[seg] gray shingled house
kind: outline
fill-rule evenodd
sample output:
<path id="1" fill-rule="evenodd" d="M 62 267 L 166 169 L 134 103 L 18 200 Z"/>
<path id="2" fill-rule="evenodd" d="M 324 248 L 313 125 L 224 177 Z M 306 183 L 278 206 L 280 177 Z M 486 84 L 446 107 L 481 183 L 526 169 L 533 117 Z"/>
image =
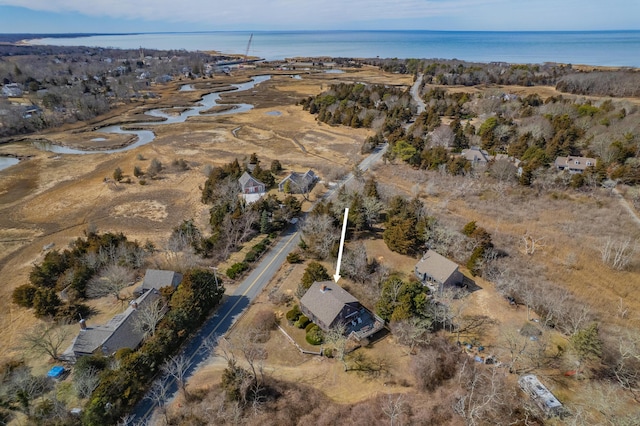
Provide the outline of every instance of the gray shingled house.
<path id="1" fill-rule="evenodd" d="M 168 270 L 163 270 L 147 269 L 142 284 L 134 290 L 134 295 L 138 296 L 151 289 L 160 290 L 161 288 L 170 286 L 176 289 L 182 280 L 183 276 L 182 274 Z"/>
<path id="2" fill-rule="evenodd" d="M 346 326 L 345 334 L 360 339 L 367 337 L 384 327 L 384 320 L 373 314 L 363 307 L 357 299 L 333 281 L 314 282 L 300 300 L 300 311 L 325 332 L 341 323 Z"/>
<path id="3" fill-rule="evenodd" d="M 287 185 L 290 193 L 300 193 L 304 194 L 309 192 L 313 187 L 317 179 L 317 177 L 312 170 L 309 170 L 305 173 L 292 172 L 283 179 L 278 185 L 278 189 L 280 192 L 284 192 Z"/>
<path id="4" fill-rule="evenodd" d="M 415 274 L 422 283 L 430 287 L 435 291 L 440 291 L 446 287 L 459 285 L 463 283 L 464 276 L 458 269 L 458 265 L 452 261 L 432 250 L 428 250 L 423 256 L 421 260 L 415 265 Z"/>
<path id="5" fill-rule="evenodd" d="M 113 317 L 107 324 L 88 327 L 85 320 L 81 320 L 81 330 L 72 343 L 71 347 L 65 351 L 65 357 L 77 359 L 82 356 L 96 354 L 110 355 L 122 348 L 136 349 L 144 339 L 144 332 L 136 327 L 136 319 L 140 311 L 161 297 L 159 291 L 152 288 L 130 303 L 129 307 L 123 312 Z"/>
<path id="6" fill-rule="evenodd" d="M 595 167 L 597 160 L 594 158 L 588 157 L 570 156 L 566 157 L 558 156 L 555 161 L 554 164 L 557 169 L 561 171 L 567 170 L 571 174 L 582 173 L 589 167 Z"/>
<path id="7" fill-rule="evenodd" d="M 265 193 L 266 187 L 264 183 L 255 178 L 247 172 L 245 171 L 238 180 L 241 186 L 242 194 L 252 194 Z"/>

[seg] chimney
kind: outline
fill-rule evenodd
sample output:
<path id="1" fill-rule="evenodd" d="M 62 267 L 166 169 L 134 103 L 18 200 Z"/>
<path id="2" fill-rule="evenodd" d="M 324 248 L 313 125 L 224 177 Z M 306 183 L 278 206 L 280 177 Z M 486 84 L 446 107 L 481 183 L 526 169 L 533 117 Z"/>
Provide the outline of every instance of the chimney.
<path id="1" fill-rule="evenodd" d="M 327 290 L 327 286 L 326 284 L 322 284 L 321 289 L 321 290 L 323 293 Z"/>
<path id="2" fill-rule="evenodd" d="M 86 320 L 84 319 L 80 319 L 79 323 L 81 330 L 87 330 Z"/>
<path id="3" fill-rule="evenodd" d="M 134 309 L 137 309 L 138 308 L 138 304 L 137 301 L 134 300 L 130 302 L 130 306 Z"/>

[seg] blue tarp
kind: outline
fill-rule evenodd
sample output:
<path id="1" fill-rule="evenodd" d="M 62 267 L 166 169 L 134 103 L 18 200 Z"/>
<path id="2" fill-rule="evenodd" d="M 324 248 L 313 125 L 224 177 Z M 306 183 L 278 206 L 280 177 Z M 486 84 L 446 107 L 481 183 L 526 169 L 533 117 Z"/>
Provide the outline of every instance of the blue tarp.
<path id="1" fill-rule="evenodd" d="M 63 366 L 55 366 L 51 368 L 47 374 L 48 377 L 53 378 L 60 378 L 63 374 L 65 370 Z"/>

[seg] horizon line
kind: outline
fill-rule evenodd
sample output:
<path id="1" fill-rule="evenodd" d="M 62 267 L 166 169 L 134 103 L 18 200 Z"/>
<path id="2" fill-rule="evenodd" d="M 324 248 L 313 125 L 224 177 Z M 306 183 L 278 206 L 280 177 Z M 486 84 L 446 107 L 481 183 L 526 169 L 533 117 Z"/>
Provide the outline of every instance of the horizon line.
<path id="1" fill-rule="evenodd" d="M 591 29 L 575 30 L 439 30 L 417 29 L 316 29 L 312 30 L 306 29 L 272 30 L 254 30 L 207 30 L 185 31 L 162 31 L 120 32 L 45 32 L 41 33 L 33 32 L 0 32 L 0 35 L 56 36 L 90 36 L 123 35 L 158 34 L 188 34 L 211 33 L 271 33 L 306 32 L 310 33 L 315 32 L 432 32 L 437 33 L 456 32 L 479 33 L 583 33 L 587 32 L 591 33 L 604 32 L 640 32 L 640 29 L 601 29 L 595 30 Z"/>

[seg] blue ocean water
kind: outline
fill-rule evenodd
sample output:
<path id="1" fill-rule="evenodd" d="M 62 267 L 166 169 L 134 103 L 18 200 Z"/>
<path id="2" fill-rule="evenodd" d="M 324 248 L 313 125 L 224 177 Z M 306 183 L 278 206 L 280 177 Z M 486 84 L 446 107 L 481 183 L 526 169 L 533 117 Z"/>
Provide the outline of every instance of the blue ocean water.
<path id="1" fill-rule="evenodd" d="M 485 62 L 536 63 L 553 62 L 607 66 L 619 66 L 640 67 L 640 31 L 516 32 L 424 31 L 280 31 L 240 32 L 154 33 L 119 35 L 103 35 L 73 38 L 50 38 L 31 41 L 35 44 L 77 45 L 136 49 L 140 47 L 162 49 L 213 50 L 225 53 L 244 53 L 251 34 L 253 34 L 249 54 L 270 60 L 301 56 L 320 56 L 374 58 L 427 58 L 458 59 L 474 62 Z"/>

